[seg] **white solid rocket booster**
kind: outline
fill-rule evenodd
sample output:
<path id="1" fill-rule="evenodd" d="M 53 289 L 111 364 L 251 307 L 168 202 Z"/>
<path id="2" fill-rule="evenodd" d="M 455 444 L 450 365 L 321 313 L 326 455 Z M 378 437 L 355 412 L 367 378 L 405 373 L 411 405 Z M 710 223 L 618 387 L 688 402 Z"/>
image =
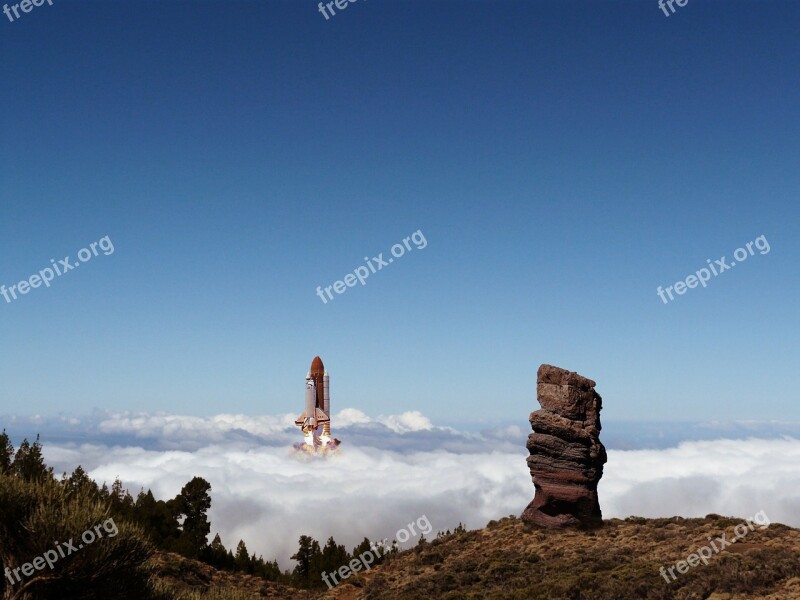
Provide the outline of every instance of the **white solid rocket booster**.
<path id="1" fill-rule="evenodd" d="M 305 399 L 306 405 L 306 416 L 310 419 L 309 423 L 312 428 L 316 428 L 316 389 L 314 381 L 309 372 L 306 384 L 306 395 Z"/>
<path id="2" fill-rule="evenodd" d="M 323 378 L 323 394 L 324 412 L 330 420 L 331 414 L 330 409 L 330 400 L 329 377 L 327 370 L 325 370 Z M 323 426 L 323 436 L 330 436 L 330 421 L 328 421 Z"/>

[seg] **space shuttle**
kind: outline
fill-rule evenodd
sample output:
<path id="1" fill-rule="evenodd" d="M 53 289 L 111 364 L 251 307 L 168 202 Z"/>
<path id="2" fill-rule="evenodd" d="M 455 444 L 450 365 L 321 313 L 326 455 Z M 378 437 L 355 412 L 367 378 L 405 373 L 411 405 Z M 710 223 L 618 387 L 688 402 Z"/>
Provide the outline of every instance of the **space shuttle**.
<path id="1" fill-rule="evenodd" d="M 319 427 L 322 426 L 322 438 L 330 439 L 330 401 L 329 376 L 320 357 L 316 356 L 312 361 L 311 368 L 306 378 L 305 399 L 305 411 L 296 419 L 295 424 L 301 428 L 305 436 L 312 436 L 317 437 Z"/>

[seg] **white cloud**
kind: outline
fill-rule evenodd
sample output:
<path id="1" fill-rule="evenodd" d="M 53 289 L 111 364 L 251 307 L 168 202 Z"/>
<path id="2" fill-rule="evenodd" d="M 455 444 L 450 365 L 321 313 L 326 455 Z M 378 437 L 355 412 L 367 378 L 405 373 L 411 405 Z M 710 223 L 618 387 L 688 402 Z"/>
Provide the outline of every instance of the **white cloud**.
<path id="1" fill-rule="evenodd" d="M 337 427 L 348 427 L 354 425 L 371 423 L 372 421 L 367 415 L 358 409 L 346 408 L 331 418 L 333 422 L 335 422 Z"/>
<path id="2" fill-rule="evenodd" d="M 478 433 L 435 426 L 419 412 L 373 418 L 353 408 L 334 415 L 334 434 L 343 441 L 339 453 L 323 459 L 297 455 L 290 446 L 300 440 L 291 415 L 252 417 L 232 414 L 206 418 L 171 415 L 100 415 L 92 432 L 87 428 L 81 436 L 87 443 L 45 441 L 45 458 L 61 472 L 82 464 L 96 480 L 110 482 L 119 476 L 135 496 L 140 487 L 151 488 L 158 498 L 171 498 L 194 476 L 202 476 L 212 484 L 212 534 L 218 531 L 229 548 L 244 538 L 249 549 L 288 568 L 300 534 L 309 534 L 323 542 L 329 535 L 351 548 L 363 538 L 387 538 L 425 514 L 435 529 L 451 529 L 461 520 L 471 529 L 484 526 L 488 520 L 522 512 L 535 492 L 527 469 L 525 443 L 528 430 L 514 425 Z M 771 520 L 800 527 L 800 475 L 795 468 L 800 458 L 800 439 L 785 438 L 683 442 L 676 447 L 658 450 L 611 450 L 599 491 L 604 517 L 647 516 L 701 516 L 712 512 L 746 518 L 763 509 Z"/>
<path id="3" fill-rule="evenodd" d="M 336 455 L 317 458 L 295 453 L 291 448 L 256 447 L 240 443 L 210 445 L 193 452 L 144 450 L 140 448 L 85 446 L 75 448 L 53 447 L 46 451 L 47 461 L 58 465 L 83 463 L 94 480 L 112 482 L 118 475 L 135 495 L 140 487 L 151 488 L 158 498 L 172 498 L 188 480 L 199 475 L 212 483 L 213 508 L 210 514 L 214 532 L 219 531 L 227 546 L 234 546 L 240 538 L 246 541 L 248 548 L 287 566 L 300 534 L 308 534 L 323 540 L 332 535 L 350 548 L 366 536 L 374 539 L 394 536 L 397 530 L 425 514 L 436 529 L 452 529 L 460 520 L 473 528 L 482 526 L 490 519 L 521 511 L 533 489 L 526 471 L 524 454 L 458 454 L 445 451 L 402 453 L 367 448 L 342 447 Z"/>
<path id="4" fill-rule="evenodd" d="M 693 517 L 714 513 L 748 518 L 763 508 L 771 520 L 800 527 L 800 473 L 796 467 L 800 460 L 800 440 L 791 438 L 769 440 L 757 439 L 682 442 L 678 447 L 661 450 L 611 451 L 599 489 L 604 516 L 628 516 L 632 514 L 648 517 L 679 515 Z"/>
<path id="5" fill-rule="evenodd" d="M 239 431 L 262 437 L 278 434 L 293 426 L 295 417 L 288 415 L 251 417 L 243 415 L 234 415 L 224 414 L 205 418 L 161 413 L 152 415 L 144 414 L 121 413 L 110 415 L 98 424 L 98 429 L 101 433 L 112 434 L 131 433 L 140 438 L 172 438 L 182 440 L 207 440 L 218 441 L 224 439 L 227 433 Z"/>
<path id="6" fill-rule="evenodd" d="M 417 411 L 411 411 L 395 416 L 378 417 L 378 421 L 382 423 L 397 433 L 402 433 L 414 431 L 427 431 L 435 429 L 429 419 Z"/>

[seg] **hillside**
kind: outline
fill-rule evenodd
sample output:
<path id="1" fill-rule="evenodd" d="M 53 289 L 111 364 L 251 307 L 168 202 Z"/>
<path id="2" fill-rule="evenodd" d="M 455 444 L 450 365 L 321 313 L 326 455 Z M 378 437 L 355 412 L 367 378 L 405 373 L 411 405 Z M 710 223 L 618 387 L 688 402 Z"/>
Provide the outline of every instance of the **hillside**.
<path id="1" fill-rule="evenodd" d="M 675 569 L 676 580 L 668 584 L 658 571 L 672 566 L 725 533 L 727 540 L 734 539 L 733 528 L 744 521 L 711 515 L 702 519 L 608 519 L 602 528 L 591 532 L 532 529 L 514 516 L 490 523 L 486 528 L 437 539 L 402 553 L 385 564 L 355 576 L 328 592 L 299 591 L 236 575 L 210 575 L 212 570 L 202 564 L 206 580 L 227 590 L 240 589 L 243 594 L 221 598 L 317 598 L 326 600 L 425 599 L 451 600 L 466 598 L 553 600 L 698 599 L 721 600 L 769 599 L 774 600 L 800 599 L 800 530 L 773 523 L 768 529 L 751 531 L 742 539 L 682 575 Z M 195 591 L 209 587 L 195 580 Z M 173 585 L 179 584 L 173 572 Z M 192 563 L 181 558 L 185 566 Z"/>
<path id="2" fill-rule="evenodd" d="M 161 594 L 164 600 L 235 600 L 273 599 L 278 600 L 309 600 L 320 597 L 320 593 L 294 589 L 285 585 L 244 574 L 218 570 L 202 562 L 189 559 L 175 553 L 157 552 L 150 561 L 149 565 L 152 575 L 153 588 Z"/>

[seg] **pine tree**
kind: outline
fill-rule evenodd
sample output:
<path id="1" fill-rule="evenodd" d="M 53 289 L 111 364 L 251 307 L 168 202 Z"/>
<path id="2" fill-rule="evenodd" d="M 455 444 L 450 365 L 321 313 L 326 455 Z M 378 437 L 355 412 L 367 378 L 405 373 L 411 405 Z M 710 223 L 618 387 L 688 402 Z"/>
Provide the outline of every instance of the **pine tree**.
<path id="1" fill-rule="evenodd" d="M 237 569 L 237 563 L 235 558 L 230 551 L 227 550 L 222 542 L 218 532 L 208 549 L 208 552 L 212 559 L 211 564 L 225 570 L 234 571 Z"/>
<path id="2" fill-rule="evenodd" d="M 278 581 L 285 579 L 276 560 L 274 560 L 268 563 L 264 560 L 262 556 L 259 556 L 254 567 L 254 574 L 270 581 Z"/>
<path id="3" fill-rule="evenodd" d="M 43 481 L 52 477 L 52 469 L 45 465 L 42 453 L 42 448 L 38 433 L 35 441 L 32 445 L 25 438 L 16 453 L 12 469 L 14 473 L 26 481 Z"/>
<path id="4" fill-rule="evenodd" d="M 4 429 L 1 435 L 0 433 L 0 474 L 5 474 L 10 472 L 12 467 L 14 455 L 14 448 L 5 430 Z"/>
<path id="5" fill-rule="evenodd" d="M 181 553 L 190 558 L 197 558 L 207 545 L 207 536 L 209 535 L 211 526 L 208 520 L 207 513 L 211 506 L 211 499 L 209 493 L 211 486 L 207 481 L 199 477 L 195 477 L 183 487 L 180 493 L 171 503 L 178 516 L 183 518 L 180 538 L 178 544 L 178 549 Z"/>
<path id="6" fill-rule="evenodd" d="M 207 546 L 201 553 L 199 559 L 201 561 L 211 565 L 220 570 L 226 570 L 230 569 L 226 562 L 227 555 L 227 551 L 221 540 L 219 533 L 217 533 L 210 545 Z"/>
<path id="7" fill-rule="evenodd" d="M 302 535 L 299 539 L 299 548 L 297 553 L 290 558 L 298 563 L 293 572 L 295 578 L 301 585 L 308 586 L 318 583 L 314 579 L 320 579 L 321 550 L 318 542 L 309 536 Z"/>
<path id="8" fill-rule="evenodd" d="M 97 485 L 88 475 L 80 464 L 64 482 L 69 494 L 74 494 L 83 491 L 90 493 L 100 494 Z"/>
<path id="9" fill-rule="evenodd" d="M 336 544 L 334 538 L 330 536 L 322 550 L 320 562 L 320 573 L 334 573 L 342 566 L 346 565 L 350 562 L 351 558 L 343 545 Z"/>
<path id="10" fill-rule="evenodd" d="M 141 525 L 155 544 L 161 549 L 173 549 L 181 533 L 176 515 L 168 503 L 162 500 L 156 501 L 151 491 L 142 491 L 138 496 L 133 508 L 134 520 Z"/>
<path id="11" fill-rule="evenodd" d="M 251 572 L 250 566 L 250 559 L 246 545 L 244 541 L 240 540 L 236 550 L 235 561 L 237 570 L 243 572 L 247 573 Z"/>
<path id="12" fill-rule="evenodd" d="M 384 561 L 384 557 L 388 550 L 388 545 L 386 544 L 386 540 L 377 542 L 373 545 L 366 536 L 363 541 L 353 549 L 352 558 L 358 558 L 363 554 L 368 552 L 371 553 L 375 560 L 371 564 L 371 566 L 380 564 Z M 377 554 L 373 549 L 372 551 L 373 546 L 379 551 Z"/>

